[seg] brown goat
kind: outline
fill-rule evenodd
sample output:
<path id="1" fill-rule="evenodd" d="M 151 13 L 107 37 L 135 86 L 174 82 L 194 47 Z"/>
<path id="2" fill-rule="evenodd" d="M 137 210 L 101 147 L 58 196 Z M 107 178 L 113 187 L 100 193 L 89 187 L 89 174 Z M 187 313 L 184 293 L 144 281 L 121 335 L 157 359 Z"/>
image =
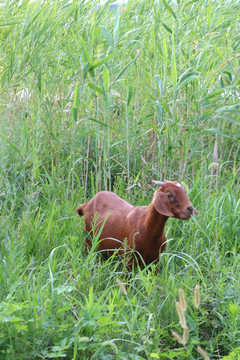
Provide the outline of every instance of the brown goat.
<path id="1" fill-rule="evenodd" d="M 112 192 L 106 191 L 102 191 L 96 194 L 90 201 L 79 206 L 76 211 L 80 216 L 84 216 L 85 220 L 85 230 L 91 235 L 98 232 L 105 220 L 105 222 L 100 235 L 98 249 L 101 251 L 106 251 L 108 256 L 118 249 L 122 257 L 130 250 L 131 255 L 127 263 L 128 268 L 131 268 L 133 262 L 135 263 L 137 259 L 141 267 L 155 261 L 159 258 L 159 253 L 164 250 L 166 243 L 166 239 L 164 233 L 164 228 L 168 217 L 173 217 L 185 220 L 189 219 L 193 213 L 198 213 L 186 195 L 186 191 L 180 184 L 175 181 L 158 182 L 154 180 L 154 183 L 161 186 L 154 194 L 153 200 L 149 206 L 134 206 L 122 199 Z M 91 241 L 87 238 L 85 241 L 87 247 L 91 248 Z"/>

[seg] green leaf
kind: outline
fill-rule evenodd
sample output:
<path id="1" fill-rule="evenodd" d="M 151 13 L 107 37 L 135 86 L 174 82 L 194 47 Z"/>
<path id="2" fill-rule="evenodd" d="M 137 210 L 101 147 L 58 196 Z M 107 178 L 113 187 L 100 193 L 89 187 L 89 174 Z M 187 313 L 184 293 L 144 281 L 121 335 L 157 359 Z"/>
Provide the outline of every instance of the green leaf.
<path id="1" fill-rule="evenodd" d="M 89 61 L 87 61 L 84 66 L 83 69 L 83 79 L 85 80 L 87 76 L 87 74 L 89 70 L 90 65 Z"/>
<path id="2" fill-rule="evenodd" d="M 155 125 L 149 122 L 146 123 L 159 135 L 160 135 L 160 134 L 158 130 Z"/>
<path id="3" fill-rule="evenodd" d="M 216 111 L 216 116 L 215 114 L 213 118 L 215 119 L 216 118 L 221 119 L 234 123 L 239 126 L 240 125 L 240 121 L 238 120 L 236 120 L 225 115 L 226 114 L 222 115 L 218 115 Z"/>
<path id="4" fill-rule="evenodd" d="M 180 350 L 180 349 L 178 350 L 170 351 L 166 353 L 160 353 L 159 356 L 160 354 L 160 359 L 162 358 L 171 359 L 175 359 L 179 356 L 181 355 L 185 355 L 185 354 L 184 350 Z"/>
<path id="5" fill-rule="evenodd" d="M 64 306 L 57 309 L 56 313 L 59 314 L 69 311 L 71 308 L 71 304 L 68 304 Z"/>
<path id="6" fill-rule="evenodd" d="M 188 84 L 190 82 L 198 78 L 198 75 L 193 74 L 195 73 L 190 74 L 192 73 L 188 74 L 185 77 L 184 75 L 184 79 L 179 79 L 178 83 L 179 83 L 178 89 L 180 89 L 184 86 Z"/>
<path id="7" fill-rule="evenodd" d="M 117 10 L 115 19 L 113 27 L 113 39 L 114 43 L 116 43 L 118 39 L 119 22 L 120 16 L 120 5 Z"/>
<path id="8" fill-rule="evenodd" d="M 162 23 L 163 25 L 166 30 L 171 34 L 172 34 L 172 30 L 163 22 Z"/>
<path id="9" fill-rule="evenodd" d="M 88 83 L 88 87 L 89 87 L 95 91 L 103 96 L 105 96 L 105 95 L 102 89 L 92 83 Z"/>
<path id="10" fill-rule="evenodd" d="M 150 356 L 151 358 L 156 359 L 160 359 L 160 358 L 159 354 L 155 353 L 151 353 Z"/>
<path id="11" fill-rule="evenodd" d="M 89 297 L 88 304 L 88 308 L 91 309 L 92 305 L 93 307 L 94 299 L 93 290 L 93 286 L 91 283 L 89 290 Z"/>
<path id="12" fill-rule="evenodd" d="M 35 157 L 34 166 L 34 176 L 36 181 L 39 181 L 40 172 L 39 170 L 38 159 L 39 158 Z"/>
<path id="13" fill-rule="evenodd" d="M 128 91 L 127 105 L 129 106 L 132 98 L 133 93 L 133 89 L 132 85 L 131 85 L 128 90 Z"/>
<path id="14" fill-rule="evenodd" d="M 163 30 L 163 55 L 164 65 L 165 69 L 167 69 L 168 55 L 167 45 L 166 40 L 165 33 Z"/>
<path id="15" fill-rule="evenodd" d="M 58 294 L 69 292 L 71 292 L 76 289 L 74 286 L 70 285 L 59 285 L 59 286 L 55 288 L 55 290 L 57 293 Z"/>
<path id="16" fill-rule="evenodd" d="M 115 50 L 116 50 L 116 49 L 112 35 L 111 35 L 105 26 L 100 25 L 100 28 L 106 39 L 111 47 Z"/>
<path id="17" fill-rule="evenodd" d="M 117 129 L 101 121 L 94 118 L 89 117 L 88 120 L 90 120 L 101 125 L 105 127 L 108 127 L 109 126 L 109 128 L 113 129 L 113 130 L 117 131 Z"/>
<path id="18" fill-rule="evenodd" d="M 240 105 L 240 103 L 236 103 L 233 105 L 225 106 L 221 107 L 216 110 L 216 113 L 223 112 L 238 113 L 239 113 L 239 108 L 238 108 Z"/>
<path id="19" fill-rule="evenodd" d="M 164 121 L 163 120 L 164 109 L 160 101 L 158 100 L 155 101 L 157 113 L 159 118 L 159 120 L 160 120 Z"/>
<path id="20" fill-rule="evenodd" d="M 95 73 L 93 68 L 90 68 L 89 70 L 90 76 L 94 78 L 95 77 Z"/>
<path id="21" fill-rule="evenodd" d="M 105 66 L 103 74 L 103 84 L 105 91 L 107 91 L 109 87 L 110 80 L 109 71 L 107 67 L 108 66 Z"/>
<path id="22" fill-rule="evenodd" d="M 82 46 L 83 56 L 85 63 L 89 62 L 90 64 L 91 62 L 91 60 L 89 55 L 85 44 L 82 37 L 81 39 L 80 37 L 80 41 Z"/>
<path id="23" fill-rule="evenodd" d="M 176 91 L 177 83 L 177 69 L 176 64 L 175 47 L 174 35 L 174 31 L 173 29 L 172 38 L 172 51 L 171 68 L 171 73 L 172 79 L 173 87 Z"/>
<path id="24" fill-rule="evenodd" d="M 240 360 L 240 347 L 237 347 L 226 356 L 222 357 L 222 360 Z"/>
<path id="25" fill-rule="evenodd" d="M 77 117 L 79 105 L 79 84 L 80 83 L 76 82 L 75 89 L 74 97 L 74 101 L 72 110 L 73 118 L 74 121 L 77 121 Z"/>
<path id="26" fill-rule="evenodd" d="M 136 56 L 136 57 L 127 64 L 120 72 L 112 83 L 112 85 L 120 78 L 132 63 L 139 57 L 140 53 Z"/>
<path id="27" fill-rule="evenodd" d="M 104 64 L 110 59 L 112 58 L 115 53 L 116 52 L 112 52 L 111 54 L 105 57 L 104 57 L 93 64 L 89 69 L 89 71 L 93 70 L 98 67 Z"/>
<path id="28" fill-rule="evenodd" d="M 159 75 L 155 75 L 155 79 L 159 88 L 161 96 L 165 95 L 164 94 L 163 87 L 163 83 L 160 76 Z"/>
<path id="29" fill-rule="evenodd" d="M 134 32 L 139 32 L 145 30 L 146 30 L 146 24 L 145 26 L 138 28 L 133 29 L 128 31 L 123 35 L 119 41 L 119 42 L 121 41 L 126 37 Z M 134 39 L 133 41 L 135 41 Z"/>
<path id="30" fill-rule="evenodd" d="M 230 136 L 219 130 L 215 128 L 208 128 L 210 129 L 206 129 L 203 131 L 215 133 L 222 136 L 230 138 Z"/>
<path id="31" fill-rule="evenodd" d="M 14 151 L 16 151 L 20 156 L 21 154 L 19 150 L 16 145 L 15 145 L 9 140 L 7 140 L 7 141 Z"/>
<path id="32" fill-rule="evenodd" d="M 177 19 L 177 17 L 171 6 L 168 4 L 167 0 L 163 0 L 165 6 L 168 13 L 176 19 Z"/>
<path id="33" fill-rule="evenodd" d="M 74 105 L 72 105 L 76 108 L 80 107 L 79 106 L 79 84 L 77 81 L 75 86 L 74 101 Z"/>

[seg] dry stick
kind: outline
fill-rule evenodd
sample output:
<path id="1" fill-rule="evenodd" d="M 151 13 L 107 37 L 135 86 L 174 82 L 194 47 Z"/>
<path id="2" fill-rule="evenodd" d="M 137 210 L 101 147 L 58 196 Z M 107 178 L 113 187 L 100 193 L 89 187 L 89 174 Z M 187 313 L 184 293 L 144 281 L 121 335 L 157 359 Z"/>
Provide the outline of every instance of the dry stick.
<path id="1" fill-rule="evenodd" d="M 125 170 L 127 171 L 127 169 L 128 168 L 124 167 L 124 165 L 123 165 L 115 159 L 113 158 L 111 159 L 114 161 Z"/>
<path id="2" fill-rule="evenodd" d="M 237 160 L 237 157 L 240 150 L 240 144 L 237 148 L 236 152 L 235 150 L 235 155 L 234 155 Z M 235 177 L 237 179 L 238 172 L 240 171 L 240 167 L 238 167 L 237 169 L 236 167 Z M 232 152 L 234 145 L 233 145 L 230 151 L 231 152 Z M 230 155 L 229 153 L 228 161 L 229 161 Z M 236 162 L 236 166 L 238 165 Z"/>
<path id="3" fill-rule="evenodd" d="M 184 146 L 181 146 L 179 150 L 180 156 L 179 173 L 181 179 L 183 177 L 184 161 Z M 180 117 L 180 122 L 181 126 L 180 129 L 183 128 L 183 118 L 181 118 L 181 114 L 178 103 L 177 101 L 177 115 L 179 119 Z M 182 99 L 181 95 L 179 93 L 179 98 Z M 186 131 L 184 131 L 185 129 L 183 130 L 184 134 Z M 180 134 L 178 134 L 178 137 L 180 137 Z"/>
<path id="4" fill-rule="evenodd" d="M 84 195 L 84 199 L 86 199 L 87 184 L 88 176 L 88 160 L 89 156 L 90 140 L 90 135 L 89 133 L 88 140 L 87 154 L 86 159 L 86 169 L 85 184 Z"/>
<path id="5" fill-rule="evenodd" d="M 217 135 L 216 136 L 216 140 L 214 148 L 214 162 L 216 162 L 218 164 L 216 168 L 215 175 L 216 175 L 216 179 L 215 183 L 216 189 L 218 186 L 218 177 L 219 165 L 218 150 Z"/>
<path id="6" fill-rule="evenodd" d="M 213 180 L 212 178 L 215 173 L 216 178 L 215 179 L 215 186 L 217 189 L 218 183 L 218 171 L 219 167 L 218 150 L 218 136 L 216 133 L 216 138 L 214 146 L 213 157 L 212 162 L 217 164 L 214 172 L 214 165 L 212 166 L 211 171 L 211 181 L 213 184 Z M 214 126 L 215 128 L 217 127 L 216 120 L 216 118 L 214 122 Z"/>
<path id="7" fill-rule="evenodd" d="M 107 170 L 108 176 L 106 180 L 108 186 L 107 186 L 106 190 L 110 190 L 111 192 L 111 164 L 110 159 L 111 161 L 110 146 L 110 133 L 111 135 L 110 129 L 111 123 L 110 125 L 109 113 L 109 109 L 107 112 L 108 122 L 107 120 L 108 125 L 107 130 L 107 153 L 106 151 L 107 159 Z M 107 105 L 109 105 L 108 100 L 107 98 Z"/>
<path id="8" fill-rule="evenodd" d="M 217 134 L 216 135 L 216 139 L 214 145 L 213 155 L 212 160 L 211 173 L 210 190 L 212 187 L 212 185 L 214 181 L 213 178 L 214 174 L 216 177 L 216 181 L 215 186 L 217 187 L 218 168 L 218 147 Z M 214 170 L 215 164 L 217 164 L 216 166 L 217 166 Z"/>
<path id="9" fill-rule="evenodd" d="M 230 159 L 234 146 L 233 144 L 232 146 L 229 153 L 227 160 L 227 164 L 230 160 Z"/>
<path id="10" fill-rule="evenodd" d="M 240 54 L 236 54 L 238 55 L 232 57 L 226 61 L 222 64 L 220 66 L 222 67 L 228 64 L 228 62 L 229 62 L 236 58 L 240 57 Z"/>
<path id="11" fill-rule="evenodd" d="M 150 162 L 154 162 L 155 156 L 155 152 L 156 136 L 155 132 L 152 128 L 152 131 L 150 133 L 150 148 L 148 152 L 148 153 L 150 156 Z M 153 88 L 152 75 L 152 67 L 150 63 L 150 82 L 151 88 Z M 154 125 L 156 129 L 156 113 L 154 110 Z"/>
<path id="12" fill-rule="evenodd" d="M 101 167 L 101 152 L 102 152 L 100 148 L 100 142 L 100 137 L 98 137 L 98 166 L 97 181 L 97 189 L 95 190 L 100 191 L 101 191 L 101 169 L 100 171 Z M 100 149 L 100 153 L 99 154 L 99 149 Z"/>
<path id="13" fill-rule="evenodd" d="M 142 160 L 141 164 L 142 170 L 142 176 L 143 186 L 145 189 L 146 182 L 146 178 L 144 170 L 145 169 L 144 166 L 145 164 L 147 167 L 147 164 L 143 156 L 141 154 L 141 160 Z"/>
<path id="14" fill-rule="evenodd" d="M 223 152 L 224 146 L 223 147 L 224 141 L 224 136 L 221 136 L 221 151 L 220 158 L 221 160 L 223 156 Z M 226 123 L 226 118 L 223 122 L 223 125 L 221 129 L 221 119 L 219 119 L 219 127 L 224 134 L 224 131 Z"/>
<path id="15" fill-rule="evenodd" d="M 75 310 L 74 304 L 73 306 L 72 303 L 71 299 L 69 297 L 65 296 L 65 297 L 72 306 L 71 307 L 70 309 L 74 315 L 77 321 L 79 322 L 79 318 L 77 312 Z"/>
<path id="16" fill-rule="evenodd" d="M 129 188 L 130 174 L 130 162 L 129 158 L 130 160 L 129 147 L 129 126 L 128 109 L 128 98 L 126 101 L 126 117 L 127 133 L 127 183 Z"/>
<path id="17" fill-rule="evenodd" d="M 101 172 L 101 168 L 102 162 L 101 164 L 102 159 L 103 143 L 101 148 L 100 130 L 101 128 L 99 123 L 98 128 L 98 152 L 97 152 L 99 159 L 99 166 L 97 182 L 97 191 L 101 191 L 102 189 L 102 183 Z M 96 112 L 97 120 L 100 120 L 99 109 L 99 95 L 97 95 L 96 100 Z M 99 154 L 99 150 L 100 148 L 100 152 Z"/>
<path id="18" fill-rule="evenodd" d="M 187 167 L 187 163 L 189 158 L 189 156 L 191 152 L 191 151 L 189 148 L 186 156 L 184 160 L 183 161 L 183 167 L 182 167 L 182 163 L 179 165 L 181 165 L 180 172 L 180 179 L 182 179 L 183 178 Z M 182 172 L 181 173 L 181 168 L 182 168 Z"/>
<path id="19" fill-rule="evenodd" d="M 147 153 L 148 157 L 150 154 L 150 161 L 153 162 L 155 157 L 154 155 L 155 153 L 155 145 L 156 141 L 155 132 L 153 129 L 151 129 L 150 134 L 152 134 L 151 139 L 152 139 L 151 141 L 151 145 Z M 155 118 L 156 114 L 154 111 L 154 116 Z"/>
<path id="20" fill-rule="evenodd" d="M 101 147 L 99 157 L 99 178 L 100 180 L 99 189 L 102 190 L 102 183 L 101 172 L 102 158 L 103 154 L 104 142 L 104 135 L 103 133 Z M 99 149 L 100 147 L 100 139 L 99 141 Z"/>
<path id="21" fill-rule="evenodd" d="M 184 170 L 183 175 L 184 175 L 187 168 L 187 163 L 189 159 L 191 153 L 191 149 L 189 147 L 187 154 L 186 159 L 185 157 Z"/>

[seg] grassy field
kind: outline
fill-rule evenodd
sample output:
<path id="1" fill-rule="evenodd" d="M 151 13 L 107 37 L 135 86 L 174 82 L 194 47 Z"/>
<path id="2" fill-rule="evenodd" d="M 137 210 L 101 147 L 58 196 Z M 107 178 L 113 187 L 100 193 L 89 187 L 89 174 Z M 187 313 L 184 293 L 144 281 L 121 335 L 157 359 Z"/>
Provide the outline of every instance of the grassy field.
<path id="1" fill-rule="evenodd" d="M 132 360 L 155 359 L 209 359 L 240 359 L 240 183 L 240 81 L 240 8 L 239 1 L 183 0 L 131 1 L 117 10 L 109 10 L 109 2 L 102 7 L 95 1 L 58 0 L 32 1 L 0 0 L 0 105 L 1 109 L 0 142 L 0 359 L 13 360 L 32 359 L 128 359 Z M 185 222 L 170 218 L 166 225 L 167 246 L 159 261 L 161 270 L 157 275 L 153 269 L 135 270 L 130 279 L 123 275 L 121 261 L 117 257 L 104 261 L 94 248 L 88 255 L 84 254 L 84 223 L 75 213 L 76 207 L 102 189 L 111 190 L 135 205 L 149 205 L 155 190 L 151 180 L 176 179 L 186 187 L 189 198 L 200 213 Z M 187 305 L 185 326 L 174 305 L 179 297 L 179 288 L 184 290 Z M 194 289 L 198 283 L 201 291 L 200 307 L 194 301 Z M 178 344 L 173 332 L 184 338 L 184 344 Z"/>

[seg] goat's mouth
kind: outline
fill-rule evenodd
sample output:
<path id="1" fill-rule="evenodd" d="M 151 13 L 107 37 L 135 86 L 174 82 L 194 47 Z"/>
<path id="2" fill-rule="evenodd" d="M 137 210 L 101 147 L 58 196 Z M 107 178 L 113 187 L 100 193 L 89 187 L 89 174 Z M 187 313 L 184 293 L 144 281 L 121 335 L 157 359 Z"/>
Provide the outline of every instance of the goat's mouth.
<path id="1" fill-rule="evenodd" d="M 192 207 L 188 207 L 186 211 L 182 211 L 180 212 L 181 214 L 181 219 L 186 220 L 187 220 L 194 214 L 198 214 L 198 211 Z"/>
<path id="2" fill-rule="evenodd" d="M 181 218 L 182 220 L 186 220 L 190 219 L 191 215 L 192 217 L 193 212 L 186 211 L 185 213 L 185 211 L 181 211 Z"/>

